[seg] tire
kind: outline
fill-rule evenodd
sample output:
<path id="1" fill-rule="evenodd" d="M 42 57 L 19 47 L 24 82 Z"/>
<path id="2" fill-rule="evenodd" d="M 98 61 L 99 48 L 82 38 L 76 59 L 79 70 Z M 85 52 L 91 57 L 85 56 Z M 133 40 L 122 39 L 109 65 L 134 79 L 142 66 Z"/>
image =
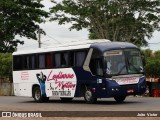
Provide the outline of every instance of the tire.
<path id="1" fill-rule="evenodd" d="M 127 96 L 118 96 L 113 98 L 115 99 L 117 103 L 121 103 L 124 102 L 124 101 L 126 97 Z"/>
<path id="2" fill-rule="evenodd" d="M 91 89 L 90 91 L 87 87 L 84 94 L 84 98 L 86 102 L 87 103 L 92 104 L 97 102 L 97 98 L 95 97 L 93 97 L 93 93 L 91 91 Z"/>
<path id="3" fill-rule="evenodd" d="M 62 102 L 68 102 L 72 101 L 73 98 L 60 98 Z"/>
<path id="4" fill-rule="evenodd" d="M 33 90 L 33 97 L 36 103 L 37 101 L 37 103 L 48 102 L 49 101 L 49 97 L 43 97 L 41 93 L 40 87 L 35 87 Z"/>

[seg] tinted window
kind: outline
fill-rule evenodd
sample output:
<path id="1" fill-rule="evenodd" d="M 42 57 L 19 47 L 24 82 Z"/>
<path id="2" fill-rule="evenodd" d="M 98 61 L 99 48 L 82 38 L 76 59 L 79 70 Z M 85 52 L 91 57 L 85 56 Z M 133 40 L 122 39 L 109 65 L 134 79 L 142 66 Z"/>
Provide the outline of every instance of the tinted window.
<path id="1" fill-rule="evenodd" d="M 84 51 L 78 51 L 80 52 L 76 52 L 76 66 L 82 66 L 86 57 L 86 52 Z"/>
<path id="2" fill-rule="evenodd" d="M 46 56 L 46 68 L 51 68 L 52 66 L 52 58 L 51 53 L 47 53 Z"/>
<path id="3" fill-rule="evenodd" d="M 61 65 L 61 57 L 60 53 L 56 53 L 55 55 L 54 53 L 54 62 L 53 60 L 54 64 L 54 67 L 60 67 Z"/>
<path id="4" fill-rule="evenodd" d="M 22 68 L 22 56 L 14 56 L 13 61 L 13 69 L 16 70 L 21 70 Z"/>
<path id="5" fill-rule="evenodd" d="M 31 59 L 31 63 L 30 67 L 31 69 L 35 69 L 36 68 L 36 64 L 35 63 L 36 59 L 34 55 L 33 55 L 29 58 Z"/>
<path id="6" fill-rule="evenodd" d="M 38 68 L 45 68 L 45 56 L 46 55 L 43 54 L 39 55 L 38 59 L 39 57 L 38 62 L 39 63 Z"/>
<path id="7" fill-rule="evenodd" d="M 14 70 L 27 70 L 36 69 L 40 69 L 55 68 L 61 68 L 65 67 L 78 66 L 78 67 L 82 66 L 86 57 L 86 50 L 83 50 L 79 51 L 73 51 L 57 52 L 49 53 L 33 54 L 24 55 L 18 56 L 14 56 L 14 64 L 13 66 Z"/>
<path id="8" fill-rule="evenodd" d="M 69 64 L 70 66 L 74 66 L 75 64 L 75 52 L 74 51 L 70 51 L 69 56 Z"/>
<path id="9" fill-rule="evenodd" d="M 24 63 L 24 69 L 29 69 L 30 67 L 30 60 L 29 56 L 23 56 L 24 61 L 23 65 Z"/>
<path id="10" fill-rule="evenodd" d="M 69 62 L 68 61 L 68 53 L 61 53 L 61 67 L 68 67 L 69 63 L 68 65 Z"/>

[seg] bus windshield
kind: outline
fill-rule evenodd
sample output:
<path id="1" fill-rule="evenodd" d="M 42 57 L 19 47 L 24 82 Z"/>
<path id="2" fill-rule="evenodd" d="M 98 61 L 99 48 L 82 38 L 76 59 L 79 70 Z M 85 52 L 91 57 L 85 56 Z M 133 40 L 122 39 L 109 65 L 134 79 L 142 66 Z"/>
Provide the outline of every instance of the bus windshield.
<path id="1" fill-rule="evenodd" d="M 118 50 L 106 51 L 104 54 L 104 60 L 105 70 L 106 70 L 105 72 L 110 75 L 119 75 L 134 74 L 138 74 L 143 73 L 143 65 L 141 57 L 140 51 L 136 49 L 125 49 L 123 50 Z"/>

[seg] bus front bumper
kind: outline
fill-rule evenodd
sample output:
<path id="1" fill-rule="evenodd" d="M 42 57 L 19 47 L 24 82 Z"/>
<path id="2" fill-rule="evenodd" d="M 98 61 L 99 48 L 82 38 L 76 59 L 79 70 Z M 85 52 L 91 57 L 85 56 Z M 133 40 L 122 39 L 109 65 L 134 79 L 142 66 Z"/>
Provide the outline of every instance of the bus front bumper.
<path id="1" fill-rule="evenodd" d="M 121 96 L 136 95 L 140 95 L 145 93 L 146 89 L 146 85 L 145 78 L 141 78 L 137 84 L 121 85 L 119 85 L 116 81 L 112 80 L 106 80 L 106 96 L 104 97 L 112 97 L 119 96 L 123 95 Z"/>

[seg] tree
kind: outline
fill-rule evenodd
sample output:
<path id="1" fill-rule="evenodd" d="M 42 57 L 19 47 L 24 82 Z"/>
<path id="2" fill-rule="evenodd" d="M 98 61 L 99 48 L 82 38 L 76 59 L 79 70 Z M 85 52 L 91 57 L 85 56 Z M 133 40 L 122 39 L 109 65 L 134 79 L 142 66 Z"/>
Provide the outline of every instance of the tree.
<path id="1" fill-rule="evenodd" d="M 0 78 L 3 77 L 7 78 L 11 78 L 12 74 L 12 54 L 10 53 L 0 53 Z M 13 79 L 10 79 L 11 83 L 12 81 L 11 80 Z"/>
<path id="2" fill-rule="evenodd" d="M 151 77 L 155 77 L 156 75 L 156 77 L 159 76 L 160 78 L 160 66 L 159 68 L 160 64 L 160 51 L 159 50 L 154 52 L 151 51 L 153 50 L 147 49 L 142 51 L 144 55 L 146 60 L 145 71 L 146 75 Z"/>
<path id="3" fill-rule="evenodd" d="M 11 37 L 7 39 L 3 39 L 5 38 L 3 37 L 2 36 L 3 40 L 0 40 L 0 53 L 4 53 L 8 52 L 6 53 L 11 53 L 15 51 L 17 49 L 18 43 L 23 44 L 24 42 L 17 39 L 12 39 L 15 37 Z"/>
<path id="4" fill-rule="evenodd" d="M 149 59 L 147 62 L 146 66 L 145 67 L 145 71 L 147 76 L 151 76 L 152 77 L 156 76 L 160 76 L 160 66 L 159 68 L 160 64 L 160 59 Z"/>
<path id="5" fill-rule="evenodd" d="M 81 30 L 82 28 L 86 28 L 90 31 L 89 38 L 109 39 L 113 41 L 126 41 L 131 42 L 139 46 L 147 45 L 147 43 L 146 39 L 150 39 L 152 37 L 152 33 L 156 30 L 159 30 L 160 26 L 159 24 L 160 18 L 158 15 L 160 10 L 159 6 L 160 4 L 159 0 L 130 0 L 132 1 L 124 0 L 63 0 L 62 2 L 58 3 L 54 1 L 53 1 L 56 5 L 51 8 L 51 12 L 55 14 L 55 15 L 51 20 L 56 21 L 54 20 L 58 20 L 59 24 L 72 23 L 71 29 Z"/>
<path id="6" fill-rule="evenodd" d="M 148 49 L 144 50 L 141 50 L 147 60 L 148 59 L 150 58 L 153 59 L 154 54 L 153 54 L 152 50 Z"/>
<path id="7" fill-rule="evenodd" d="M 13 52 L 16 48 L 18 43 L 23 44 L 23 42 L 15 39 L 15 36 L 18 35 L 34 39 L 37 39 L 36 34 L 36 33 L 39 29 L 39 27 L 38 23 L 40 23 L 44 22 L 44 18 L 48 17 L 49 14 L 45 11 L 40 8 L 44 7 L 40 2 L 42 1 L 40 0 L 0 0 L 0 52 Z"/>
<path id="8" fill-rule="evenodd" d="M 155 58 L 160 60 L 160 50 L 158 50 L 154 52 L 154 56 Z"/>

